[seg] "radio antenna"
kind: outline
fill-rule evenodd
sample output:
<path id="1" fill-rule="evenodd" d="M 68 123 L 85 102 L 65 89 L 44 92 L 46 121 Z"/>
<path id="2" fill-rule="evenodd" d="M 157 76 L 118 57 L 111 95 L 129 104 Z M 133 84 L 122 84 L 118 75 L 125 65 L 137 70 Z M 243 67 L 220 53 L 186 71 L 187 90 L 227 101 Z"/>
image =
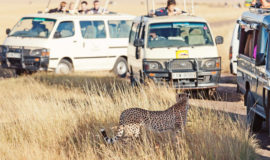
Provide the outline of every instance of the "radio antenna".
<path id="1" fill-rule="evenodd" d="M 105 6 L 103 12 L 104 13 L 107 9 L 109 5 L 110 0 L 106 0 Z"/>
<path id="2" fill-rule="evenodd" d="M 155 0 L 152 0 L 152 4 L 153 14 L 155 14 Z"/>
<path id="3" fill-rule="evenodd" d="M 187 10 L 186 0 L 184 0 L 184 11 L 188 11 Z"/>
<path id="4" fill-rule="evenodd" d="M 76 0 L 74 7 L 74 10 L 78 9 L 78 5 L 79 7 L 80 0 Z"/>
<path id="5" fill-rule="evenodd" d="M 191 9 L 192 11 L 192 15 L 195 15 L 194 10 L 194 0 L 191 0 L 192 5 Z"/>
<path id="6" fill-rule="evenodd" d="M 149 0 L 146 0 L 147 11 L 147 15 L 149 15 Z"/>
<path id="7" fill-rule="evenodd" d="M 49 11 L 49 7 L 51 3 L 51 0 L 49 0 L 46 7 L 45 12 L 48 12 Z"/>

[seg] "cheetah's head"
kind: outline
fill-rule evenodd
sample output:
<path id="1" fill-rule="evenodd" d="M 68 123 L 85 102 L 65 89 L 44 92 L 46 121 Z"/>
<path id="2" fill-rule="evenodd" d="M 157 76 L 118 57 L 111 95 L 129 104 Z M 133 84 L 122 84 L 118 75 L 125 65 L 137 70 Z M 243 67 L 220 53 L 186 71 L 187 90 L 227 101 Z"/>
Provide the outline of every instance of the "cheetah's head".
<path id="1" fill-rule="evenodd" d="M 188 103 L 188 98 L 189 100 L 188 94 L 184 93 L 181 93 L 176 95 L 176 99 L 177 103 Z"/>

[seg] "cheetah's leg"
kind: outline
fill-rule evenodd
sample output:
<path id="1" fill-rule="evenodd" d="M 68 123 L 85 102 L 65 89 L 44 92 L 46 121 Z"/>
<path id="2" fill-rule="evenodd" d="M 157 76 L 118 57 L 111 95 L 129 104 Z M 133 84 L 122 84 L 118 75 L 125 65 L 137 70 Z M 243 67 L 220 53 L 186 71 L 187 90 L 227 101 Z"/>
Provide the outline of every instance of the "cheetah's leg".
<path id="1" fill-rule="evenodd" d="M 111 138 L 108 137 L 106 131 L 103 129 L 100 130 L 103 136 L 105 141 L 107 142 L 105 143 L 111 144 L 115 143 L 115 142 L 123 137 L 124 133 L 124 126 L 122 125 L 118 127 L 118 129 L 117 133 L 115 137 Z"/>

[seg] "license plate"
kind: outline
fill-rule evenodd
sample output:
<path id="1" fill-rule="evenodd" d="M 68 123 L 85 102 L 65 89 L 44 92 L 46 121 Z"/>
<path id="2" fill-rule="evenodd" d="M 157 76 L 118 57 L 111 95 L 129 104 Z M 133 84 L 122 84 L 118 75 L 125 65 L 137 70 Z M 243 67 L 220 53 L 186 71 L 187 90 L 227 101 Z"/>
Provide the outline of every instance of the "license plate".
<path id="1" fill-rule="evenodd" d="M 189 51 L 187 50 L 180 50 L 176 51 L 176 59 L 189 58 Z"/>
<path id="2" fill-rule="evenodd" d="M 10 52 L 8 53 L 7 53 L 6 57 L 9 58 L 21 58 L 21 53 L 14 53 Z"/>
<path id="3" fill-rule="evenodd" d="M 188 72 L 184 73 L 172 73 L 172 79 L 195 79 L 196 77 L 196 72 Z"/>

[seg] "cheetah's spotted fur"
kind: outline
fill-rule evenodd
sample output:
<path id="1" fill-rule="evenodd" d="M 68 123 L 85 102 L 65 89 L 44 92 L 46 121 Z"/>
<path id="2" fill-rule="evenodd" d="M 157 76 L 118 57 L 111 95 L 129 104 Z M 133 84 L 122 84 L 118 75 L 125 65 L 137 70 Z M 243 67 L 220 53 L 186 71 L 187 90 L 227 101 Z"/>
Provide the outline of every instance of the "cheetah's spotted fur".
<path id="1" fill-rule="evenodd" d="M 103 128 L 101 131 L 105 141 L 108 143 L 113 143 L 118 140 L 126 138 L 135 138 L 139 137 L 140 133 L 141 127 L 157 132 L 167 131 L 171 130 L 172 131 L 180 131 L 184 126 L 186 122 L 188 107 L 188 96 L 185 94 L 179 94 L 177 98 L 178 102 L 174 105 L 164 111 L 150 111 L 138 108 L 134 108 L 128 109 L 122 112 L 120 118 L 119 126 L 118 127 L 116 136 L 113 138 L 108 138 L 105 130 Z"/>

